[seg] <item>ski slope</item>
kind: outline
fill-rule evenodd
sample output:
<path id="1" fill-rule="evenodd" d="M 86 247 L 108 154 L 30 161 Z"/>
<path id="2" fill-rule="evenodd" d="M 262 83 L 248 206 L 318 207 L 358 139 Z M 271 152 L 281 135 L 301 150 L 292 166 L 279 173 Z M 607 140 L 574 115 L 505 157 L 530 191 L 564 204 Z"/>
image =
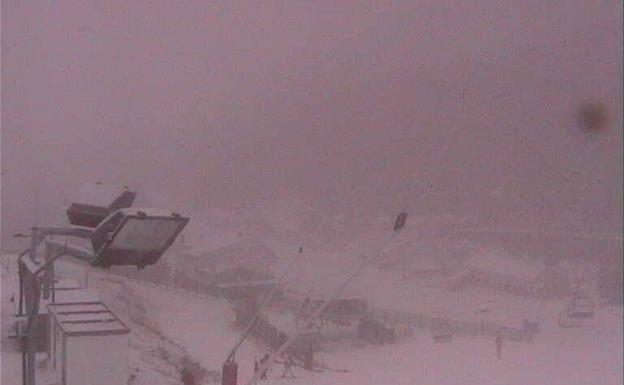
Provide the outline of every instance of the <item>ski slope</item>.
<path id="1" fill-rule="evenodd" d="M 418 385 L 490 385 L 560 384 L 571 385 L 618 385 L 623 383 L 622 307 L 598 306 L 594 319 L 586 320 L 580 329 L 562 329 L 557 326 L 557 318 L 562 305 L 560 301 L 513 297 L 483 289 L 470 289 L 453 293 L 431 281 L 416 282 L 401 279 L 400 272 L 368 267 L 348 290 L 347 296 L 365 296 L 373 306 L 471 320 L 482 319 L 519 328 L 523 318 L 540 321 L 540 332 L 531 343 L 504 342 L 502 359 L 497 358 L 492 338 L 455 336 L 449 344 L 436 344 L 427 330 L 416 330 L 414 336 L 402 338 L 397 344 L 367 345 L 358 341 L 343 341 L 327 344 L 315 358 L 324 369 L 314 373 L 295 367 L 296 379 L 281 379 L 282 366 L 276 363 L 264 384 Z M 102 298 L 125 317 L 132 330 L 130 373 L 132 385 L 159 385 L 180 384 L 179 363 L 181 358 L 192 360 L 207 372 L 204 383 L 215 383 L 223 361 L 240 334 L 233 326 L 233 314 L 229 304 L 223 301 L 110 276 L 105 271 L 89 270 L 89 287 L 100 291 Z M 347 248 L 342 254 L 306 247 L 300 255 L 297 243 L 267 238 L 262 240 L 279 256 L 273 268 L 278 275 L 291 265 L 287 288 L 293 292 L 320 297 L 326 296 L 363 261 L 357 250 Z M 2 270 L 2 384 L 17 384 L 20 380 L 20 356 L 9 348 L 7 332 L 13 306 L 7 300 L 18 290 L 14 265 L 10 271 Z M 243 344 L 236 357 L 239 367 L 239 385 L 252 377 L 254 360 L 266 352 L 265 347 L 251 337 Z M 60 262 L 57 274 L 83 281 L 85 275 L 84 268 Z M 57 385 L 47 380 L 45 357 L 39 357 L 42 385 Z M 130 314 L 141 308 L 140 317 Z"/>

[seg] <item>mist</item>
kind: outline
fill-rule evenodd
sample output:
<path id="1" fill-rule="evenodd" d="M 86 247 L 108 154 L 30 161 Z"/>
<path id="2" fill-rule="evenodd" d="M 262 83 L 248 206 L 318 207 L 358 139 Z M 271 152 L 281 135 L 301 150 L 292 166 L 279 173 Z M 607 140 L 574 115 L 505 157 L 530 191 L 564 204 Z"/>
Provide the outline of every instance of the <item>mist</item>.
<path id="1" fill-rule="evenodd" d="M 447 1 L 317 2 L 168 2 L 155 6 L 152 2 L 4 1 L 2 5 L 2 245 L 15 246 L 9 236 L 38 222 L 63 221 L 63 212 L 82 183 L 96 181 L 128 185 L 170 207 L 192 211 L 223 207 L 245 207 L 294 196 L 328 211 L 359 215 L 408 209 L 417 213 L 462 212 L 491 218 L 522 212 L 541 217 L 564 217 L 619 232 L 622 224 L 622 5 L 617 1 L 551 3 L 486 1 L 459 4 Z M 609 121 L 601 131 L 587 135 L 578 124 L 578 110 L 586 101 L 604 104 Z"/>
<path id="2" fill-rule="evenodd" d="M 327 384 L 362 385 L 623 384 L 623 129 L 623 6 L 621 0 L 518 1 L 504 0 L 459 1 L 439 0 L 288 1 L 4 0 L 2 4 L 0 339 L 2 383 L 47 384 L 220 385 Z"/>

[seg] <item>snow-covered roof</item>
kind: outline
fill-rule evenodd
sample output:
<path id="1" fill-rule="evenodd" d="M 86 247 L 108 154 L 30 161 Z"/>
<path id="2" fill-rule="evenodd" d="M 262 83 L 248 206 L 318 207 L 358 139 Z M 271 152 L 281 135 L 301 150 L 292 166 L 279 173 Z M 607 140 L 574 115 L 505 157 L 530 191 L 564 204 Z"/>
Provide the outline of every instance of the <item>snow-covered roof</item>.
<path id="1" fill-rule="evenodd" d="M 54 285 L 54 289 L 57 290 L 76 290 L 82 288 L 82 285 L 77 280 L 69 278 L 58 278 L 60 279 L 55 279 Z"/>
<path id="2" fill-rule="evenodd" d="M 464 261 L 464 267 L 473 270 L 485 271 L 499 274 L 503 274 L 528 281 L 534 281 L 543 272 L 545 267 L 541 264 L 532 262 L 517 260 L 507 256 L 498 255 L 492 251 L 485 251 L 481 251 Z"/>
<path id="3" fill-rule="evenodd" d="M 139 212 L 142 212 L 149 216 L 153 216 L 170 217 L 176 212 L 171 210 L 159 208 L 145 207 L 132 207 L 128 208 L 117 210 L 122 212 L 127 215 L 138 215 Z"/>
<path id="4" fill-rule="evenodd" d="M 62 308 L 57 308 L 57 313 L 62 314 L 67 314 L 85 312 L 91 312 L 95 313 L 105 311 L 106 307 L 101 303 L 77 304 L 60 304 L 51 304 L 47 306 L 51 306 L 62 305 Z"/>
<path id="5" fill-rule="evenodd" d="M 79 290 L 61 290 L 55 291 L 54 296 L 54 300 L 55 304 L 80 304 L 97 303 L 101 303 L 101 300 L 97 292 L 92 290 L 86 289 L 81 289 Z"/>
<path id="6" fill-rule="evenodd" d="M 82 186 L 79 190 L 77 196 L 76 203 L 107 207 L 113 203 L 128 187 L 109 184 L 93 183 L 89 183 Z"/>
<path id="7" fill-rule="evenodd" d="M 93 305 L 61 305 L 48 305 L 48 311 L 52 316 L 56 323 L 66 335 L 88 335 L 96 333 L 99 335 L 104 334 L 124 334 L 130 331 L 117 316 L 105 306 L 101 304 L 97 306 L 97 308 L 94 312 Z M 67 310 L 71 307 L 71 311 Z"/>

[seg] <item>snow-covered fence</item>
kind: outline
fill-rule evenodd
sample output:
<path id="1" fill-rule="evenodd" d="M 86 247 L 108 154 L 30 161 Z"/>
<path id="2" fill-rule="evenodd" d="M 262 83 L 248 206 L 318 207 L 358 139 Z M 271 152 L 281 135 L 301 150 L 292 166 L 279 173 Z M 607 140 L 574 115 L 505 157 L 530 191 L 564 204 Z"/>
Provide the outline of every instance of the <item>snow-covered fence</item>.
<path id="1" fill-rule="evenodd" d="M 519 328 L 514 328 L 487 322 L 479 321 L 475 321 L 455 320 L 446 318 L 429 316 L 422 314 L 404 312 L 390 309 L 375 308 L 371 308 L 372 315 L 390 323 L 408 325 L 420 328 L 431 329 L 441 324 L 447 325 L 453 334 L 457 334 L 477 336 L 488 336 L 493 337 L 500 335 L 505 339 L 522 342 L 530 342 L 535 333 L 535 329 Z"/>

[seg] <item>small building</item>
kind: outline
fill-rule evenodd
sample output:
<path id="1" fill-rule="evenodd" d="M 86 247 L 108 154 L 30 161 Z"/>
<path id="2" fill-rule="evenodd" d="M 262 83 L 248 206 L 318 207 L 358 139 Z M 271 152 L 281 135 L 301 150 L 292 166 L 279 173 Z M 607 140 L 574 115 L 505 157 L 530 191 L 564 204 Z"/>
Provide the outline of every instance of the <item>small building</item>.
<path id="1" fill-rule="evenodd" d="M 46 304 L 97 304 L 102 302 L 97 292 L 91 290 L 71 289 L 56 289 L 52 291 L 51 299 L 47 300 L 41 299 L 39 309 L 39 313 L 34 320 L 33 328 L 33 334 L 36 339 L 35 347 L 37 352 L 45 352 L 49 339 L 47 324 L 48 326 L 49 316 Z M 15 332 L 21 342 L 20 349 L 24 349 L 26 341 L 25 335 L 27 326 L 27 319 L 26 315 L 16 316 Z"/>
<path id="2" fill-rule="evenodd" d="M 48 328 L 49 340 L 48 351 L 57 374 L 60 385 L 95 385 L 126 384 L 128 379 L 128 362 L 129 328 L 107 307 L 102 303 L 84 303 L 80 304 L 51 304 L 47 306 L 49 317 Z"/>
<path id="3" fill-rule="evenodd" d="M 482 286 L 503 291 L 511 294 L 518 295 L 544 297 L 559 297 L 565 295 L 569 290 L 567 279 L 556 271 L 554 267 L 535 262 L 530 262 L 507 256 L 501 256 L 487 252 L 473 256 L 464 262 L 464 267 L 467 271 L 463 279 L 467 283 L 478 286 Z"/>
<path id="4" fill-rule="evenodd" d="M 271 266 L 277 259 L 276 255 L 261 242 L 251 241 L 245 241 L 205 253 L 194 255 L 184 255 L 184 263 L 177 272 L 176 280 L 180 285 L 189 290 L 209 293 L 213 295 L 231 300 L 236 300 L 251 295 L 259 295 L 266 294 L 274 288 L 276 282 L 271 271 Z"/>
<path id="5" fill-rule="evenodd" d="M 261 241 L 247 240 L 207 252 L 194 255 L 185 255 L 186 266 L 196 269 L 219 271 L 225 268 L 230 268 L 233 266 L 243 267 L 248 270 L 265 275 L 271 273 L 271 265 L 277 261 L 277 255 Z"/>

